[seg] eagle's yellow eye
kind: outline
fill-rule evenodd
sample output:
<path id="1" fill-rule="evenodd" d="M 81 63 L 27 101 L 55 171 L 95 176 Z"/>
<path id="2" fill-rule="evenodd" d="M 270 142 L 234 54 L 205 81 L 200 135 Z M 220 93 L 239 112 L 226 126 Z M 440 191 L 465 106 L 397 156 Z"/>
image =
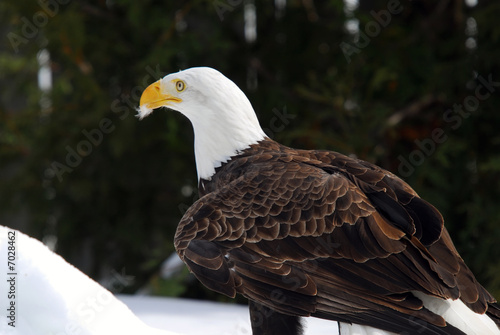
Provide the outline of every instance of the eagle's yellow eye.
<path id="1" fill-rule="evenodd" d="M 183 81 L 179 80 L 176 83 L 176 88 L 178 92 L 182 92 L 185 88 L 185 83 Z"/>

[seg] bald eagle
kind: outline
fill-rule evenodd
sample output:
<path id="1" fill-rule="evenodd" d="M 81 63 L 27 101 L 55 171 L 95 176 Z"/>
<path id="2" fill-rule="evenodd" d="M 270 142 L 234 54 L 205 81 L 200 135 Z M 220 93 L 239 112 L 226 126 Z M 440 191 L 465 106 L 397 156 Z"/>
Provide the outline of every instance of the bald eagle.
<path id="1" fill-rule="evenodd" d="M 193 274 L 208 288 L 230 297 L 240 294 L 248 298 L 252 330 L 254 335 L 303 334 L 301 317 L 316 317 L 336 321 L 342 334 L 481 334 L 500 334 L 500 310 L 491 294 L 479 284 L 456 250 L 444 225 L 442 216 L 435 207 L 419 197 L 411 187 L 395 175 L 373 164 L 332 151 L 295 149 L 284 146 L 268 138 L 261 128 L 251 104 L 243 92 L 230 80 L 213 68 L 197 67 L 171 74 L 145 88 L 140 100 L 139 117 L 143 118 L 160 106 L 180 112 L 192 122 L 195 139 L 194 145 L 200 197 L 187 211 L 178 225 L 174 242 L 177 252 Z"/>

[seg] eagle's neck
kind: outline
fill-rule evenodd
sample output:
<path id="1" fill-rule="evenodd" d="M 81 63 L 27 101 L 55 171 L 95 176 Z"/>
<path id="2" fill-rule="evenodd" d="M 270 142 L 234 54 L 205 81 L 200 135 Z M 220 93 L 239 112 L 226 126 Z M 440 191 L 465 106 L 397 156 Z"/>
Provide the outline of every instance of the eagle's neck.
<path id="1" fill-rule="evenodd" d="M 251 113 L 225 113 L 222 117 L 220 113 L 210 113 L 208 110 L 203 120 L 197 119 L 192 119 L 195 139 L 195 155 L 198 178 L 198 180 L 210 180 L 215 173 L 217 167 L 228 161 L 232 157 L 237 155 L 244 150 L 264 139 L 266 136 L 259 124 L 252 108 Z"/>

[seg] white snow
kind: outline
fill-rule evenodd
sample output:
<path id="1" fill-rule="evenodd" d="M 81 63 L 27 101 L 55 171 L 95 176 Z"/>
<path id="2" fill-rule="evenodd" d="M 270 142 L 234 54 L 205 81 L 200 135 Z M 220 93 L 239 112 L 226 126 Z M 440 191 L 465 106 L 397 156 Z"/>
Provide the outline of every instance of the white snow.
<path id="1" fill-rule="evenodd" d="M 0 226 L 0 335 L 42 335 L 133 334 L 172 335 L 176 333 L 151 328 L 132 313 L 128 307 L 108 291 L 36 240 L 9 228 Z M 15 259 L 10 258 L 10 264 L 8 259 L 15 254 Z"/>
<path id="2" fill-rule="evenodd" d="M 248 307 L 240 305 L 183 299 L 130 295 L 124 296 L 119 294 L 118 298 L 128 305 L 133 312 L 142 320 L 150 326 L 169 330 L 187 335 L 203 334 L 204 335 L 251 335 L 251 329 L 249 317 Z M 304 319 L 306 326 L 306 334 L 329 335 L 333 335 L 338 333 L 338 323 L 314 318 Z"/>

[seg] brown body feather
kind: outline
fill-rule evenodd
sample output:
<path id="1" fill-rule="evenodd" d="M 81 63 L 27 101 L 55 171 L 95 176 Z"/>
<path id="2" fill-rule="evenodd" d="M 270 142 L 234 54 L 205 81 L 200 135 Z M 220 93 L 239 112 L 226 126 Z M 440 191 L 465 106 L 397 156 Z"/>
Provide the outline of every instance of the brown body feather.
<path id="1" fill-rule="evenodd" d="M 312 316 L 345 322 L 367 325 L 393 332 L 417 333 L 416 324 L 426 324 L 426 334 L 463 334 L 459 330 L 447 324 L 442 317 L 429 311 L 411 292 L 416 291 L 446 299 L 460 299 L 476 313 L 487 313 L 500 325 L 500 314 L 493 297 L 478 283 L 457 252 L 443 224 L 443 218 L 434 207 L 422 199 L 403 181 L 391 173 L 371 164 L 333 152 L 296 150 L 285 147 L 269 139 L 265 140 L 245 150 L 220 167 L 211 180 L 200 180 L 200 199 L 186 212 L 179 225 L 175 238 L 175 246 L 180 256 L 200 281 L 210 289 L 232 297 L 239 293 L 273 311 L 294 316 Z"/>

